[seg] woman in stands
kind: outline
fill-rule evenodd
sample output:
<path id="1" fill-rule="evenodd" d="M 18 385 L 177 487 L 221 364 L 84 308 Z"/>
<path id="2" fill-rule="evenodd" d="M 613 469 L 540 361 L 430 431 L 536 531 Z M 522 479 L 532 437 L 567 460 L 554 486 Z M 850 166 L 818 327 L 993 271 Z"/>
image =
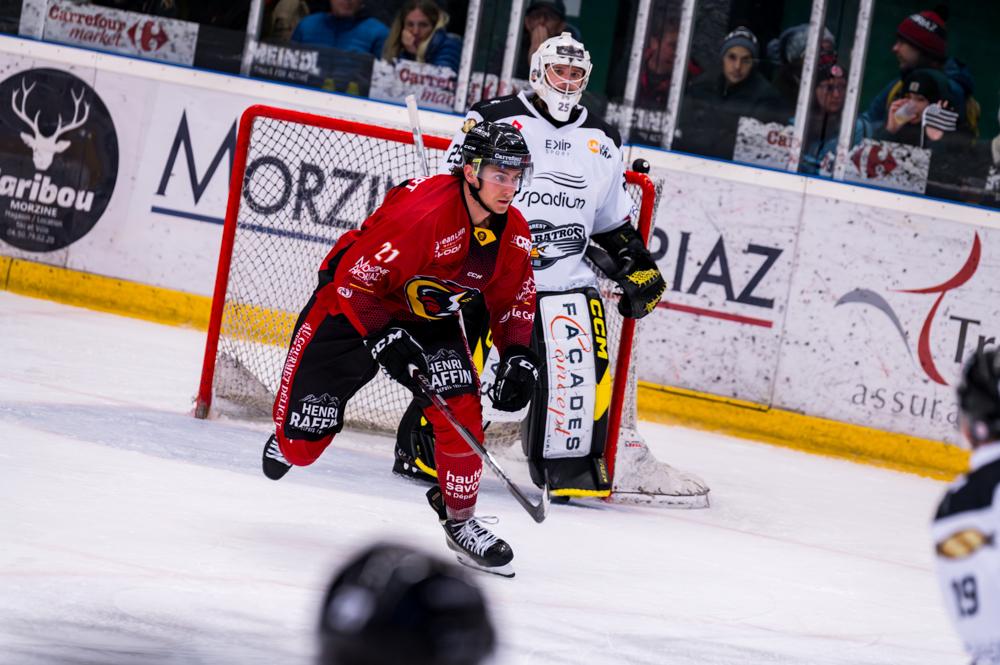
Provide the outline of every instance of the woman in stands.
<path id="1" fill-rule="evenodd" d="M 389 62 L 401 59 L 447 67 L 457 72 L 461 56 L 462 40 L 456 35 L 446 32 L 446 27 L 449 21 L 449 15 L 432 0 L 407 0 L 400 9 L 393 22 L 381 56 Z"/>

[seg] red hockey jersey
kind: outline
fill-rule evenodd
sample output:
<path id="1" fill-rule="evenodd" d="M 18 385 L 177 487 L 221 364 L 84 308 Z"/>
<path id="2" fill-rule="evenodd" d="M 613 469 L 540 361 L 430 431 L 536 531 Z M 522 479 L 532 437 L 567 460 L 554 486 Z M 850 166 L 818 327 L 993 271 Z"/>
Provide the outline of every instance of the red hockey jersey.
<path id="1" fill-rule="evenodd" d="M 492 337 L 501 352 L 511 344 L 529 345 L 535 310 L 535 284 L 530 260 L 531 238 L 525 218 L 512 206 L 504 217 L 492 216 L 489 228 L 473 227 L 465 202 L 460 178 L 452 175 L 438 175 L 426 178 L 416 178 L 389 191 L 383 204 L 357 229 L 343 235 L 325 259 L 320 274 L 332 275 L 334 288 L 323 289 L 320 296 L 331 314 L 344 313 L 362 337 L 395 321 L 434 320 L 456 315 L 462 306 L 481 292 L 489 309 Z"/>

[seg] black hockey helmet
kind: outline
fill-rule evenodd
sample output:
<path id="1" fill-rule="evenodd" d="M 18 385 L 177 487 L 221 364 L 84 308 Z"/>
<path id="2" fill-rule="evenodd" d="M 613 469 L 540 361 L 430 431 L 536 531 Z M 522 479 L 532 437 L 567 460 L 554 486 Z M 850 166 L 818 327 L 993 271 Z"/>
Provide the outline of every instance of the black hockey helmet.
<path id="1" fill-rule="evenodd" d="M 961 383 L 957 391 L 958 401 L 963 421 L 963 430 L 973 446 L 986 442 L 1000 439 L 1000 350 L 992 349 L 975 353 L 968 361 L 963 371 Z"/>
<path id="2" fill-rule="evenodd" d="M 524 138 L 518 129 L 509 124 L 485 121 L 473 126 L 466 134 L 462 146 L 463 163 L 473 165 L 477 177 L 482 166 L 490 164 L 504 168 L 515 168 L 522 170 L 521 187 L 529 186 L 533 167 L 530 151 Z"/>
<path id="3" fill-rule="evenodd" d="M 390 544 L 375 544 L 353 557 L 334 579 L 324 601 L 320 625 L 320 665 L 480 665 L 492 652 L 495 645 L 495 634 L 483 594 L 456 566 L 425 555 L 409 547 Z"/>

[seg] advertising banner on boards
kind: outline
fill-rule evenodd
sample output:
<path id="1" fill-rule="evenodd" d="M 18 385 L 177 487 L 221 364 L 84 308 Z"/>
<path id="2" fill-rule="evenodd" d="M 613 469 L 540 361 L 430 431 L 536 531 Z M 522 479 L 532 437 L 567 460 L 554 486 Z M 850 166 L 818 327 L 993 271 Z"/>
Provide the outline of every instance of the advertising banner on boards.
<path id="1" fill-rule="evenodd" d="M 48 41 L 58 42 L 179 64 L 190 65 L 194 62 L 199 25 L 194 23 L 134 12 L 124 11 L 63 0 L 52 0 L 45 11 L 43 33 L 43 38 Z"/>
<path id="2" fill-rule="evenodd" d="M 0 143 L 0 238 L 16 248 L 30 252 L 50 252 L 63 249 L 87 235 L 101 218 L 115 191 L 119 167 L 119 142 L 114 119 L 98 92 L 87 82 L 70 72 L 53 68 L 38 68 L 19 71 L 0 82 Z"/>
<path id="3" fill-rule="evenodd" d="M 669 286 L 656 312 L 642 321 L 641 332 L 645 356 L 639 370 L 640 379 L 765 404 L 770 402 L 794 258 L 794 249 L 803 200 L 803 189 L 765 188 L 751 182 L 738 182 L 707 173 L 653 167 L 651 175 L 661 191 L 650 248 Z"/>
<path id="4" fill-rule="evenodd" d="M 822 197 L 809 197 L 799 245 L 799 266 L 794 274 L 774 401 L 775 406 L 851 423 L 958 443 L 957 418 L 954 392 L 963 362 L 978 348 L 995 345 L 1000 337 L 1000 232 L 994 229 Z"/>
<path id="5" fill-rule="evenodd" d="M 394 63 L 376 59 L 373 67 L 370 97 L 374 99 L 398 102 L 403 102 L 408 94 L 415 94 L 419 107 L 445 111 L 449 112 L 453 110 L 457 78 L 456 72 L 450 68 L 400 59 Z"/>

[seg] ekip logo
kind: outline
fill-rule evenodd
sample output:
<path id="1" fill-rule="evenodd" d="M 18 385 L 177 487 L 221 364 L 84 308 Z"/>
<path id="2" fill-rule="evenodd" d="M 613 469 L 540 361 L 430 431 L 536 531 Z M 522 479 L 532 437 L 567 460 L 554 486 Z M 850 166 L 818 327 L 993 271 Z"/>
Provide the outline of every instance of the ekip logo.
<path id="1" fill-rule="evenodd" d="M 970 253 L 963 266 L 949 279 L 937 285 L 923 288 L 909 289 L 899 289 L 895 292 L 910 294 L 938 294 L 922 325 L 917 346 L 917 355 L 921 368 L 930 380 L 941 385 L 948 385 L 936 366 L 931 347 L 931 335 L 933 323 L 938 310 L 946 294 L 962 286 L 972 278 L 978 269 L 981 257 L 981 242 L 977 233 L 974 238 Z M 860 288 L 851 291 L 840 297 L 834 307 L 846 304 L 860 304 L 870 306 L 883 313 L 892 323 L 912 359 L 913 355 L 907 334 L 897 314 L 882 295 L 872 290 Z M 956 360 L 961 361 L 962 352 L 964 347 L 965 328 L 963 326 Z"/>
<path id="2" fill-rule="evenodd" d="M 408 306 L 415 315 L 428 319 L 442 319 L 457 314 L 462 307 L 478 295 L 478 290 L 465 287 L 450 281 L 421 276 L 416 276 L 408 281 L 404 288 Z"/>

